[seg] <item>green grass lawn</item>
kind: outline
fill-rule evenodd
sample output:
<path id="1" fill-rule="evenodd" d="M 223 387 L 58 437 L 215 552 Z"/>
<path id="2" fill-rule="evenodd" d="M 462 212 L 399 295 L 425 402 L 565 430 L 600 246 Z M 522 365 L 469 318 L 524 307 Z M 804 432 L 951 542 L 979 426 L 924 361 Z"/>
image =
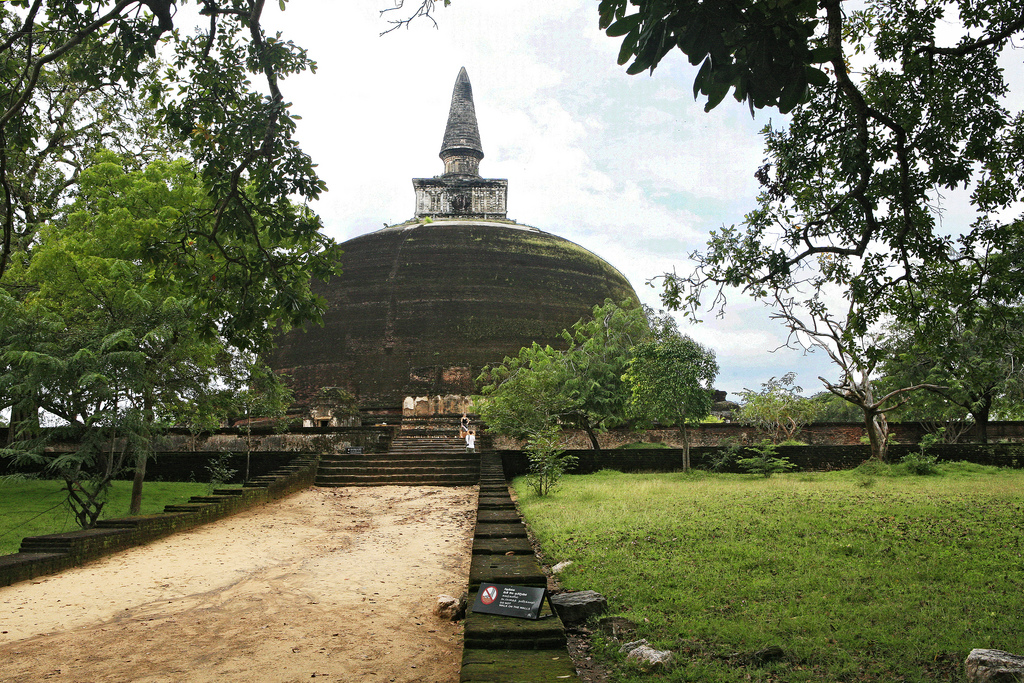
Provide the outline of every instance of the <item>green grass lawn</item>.
<path id="1" fill-rule="evenodd" d="M 67 505 L 63 481 L 45 480 L 21 480 L 0 478 L 0 556 L 18 552 L 22 538 L 74 530 L 79 528 Z M 160 513 L 169 504 L 186 502 L 191 496 L 210 493 L 211 484 L 202 483 L 146 482 L 143 491 L 142 514 Z M 102 519 L 128 516 L 131 488 L 131 481 L 115 481 L 102 514 Z"/>
<path id="2" fill-rule="evenodd" d="M 560 577 L 566 589 L 594 589 L 608 597 L 610 612 L 637 623 L 637 638 L 647 638 L 655 648 L 674 650 L 677 663 L 665 673 L 641 674 L 625 665 L 616 645 L 598 636 L 596 653 L 616 670 L 616 681 L 786 682 L 813 681 L 964 681 L 964 658 L 976 646 L 1024 654 L 1024 473 L 959 463 L 943 466 L 936 476 L 891 476 L 886 470 L 777 475 L 768 479 L 748 475 L 600 473 L 565 477 L 560 488 L 547 498 L 534 497 L 521 478 L 515 484 L 522 509 L 549 562 L 574 561 Z M 779 662 L 755 663 L 753 653 L 777 644 L 786 654 Z"/>

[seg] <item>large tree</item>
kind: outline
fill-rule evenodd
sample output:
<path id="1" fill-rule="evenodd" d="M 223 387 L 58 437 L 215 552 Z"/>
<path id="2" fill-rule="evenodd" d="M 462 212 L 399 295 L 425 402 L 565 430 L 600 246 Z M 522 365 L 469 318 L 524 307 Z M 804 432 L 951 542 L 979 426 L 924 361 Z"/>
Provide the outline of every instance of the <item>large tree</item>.
<path id="1" fill-rule="evenodd" d="M 835 0 L 780 3 L 773 0 L 601 0 L 601 24 L 611 36 L 622 36 L 621 64 L 631 61 L 630 73 L 652 69 L 677 46 L 699 68 L 693 93 L 706 95 L 710 110 L 729 92 L 752 107 L 775 107 L 792 115 L 783 127 L 766 126 L 767 161 L 757 174 L 764 190 L 741 228 L 725 228 L 714 234 L 691 276 L 666 276 L 666 301 L 694 312 L 708 288 L 720 294 L 731 285 L 770 300 L 774 294 L 804 280 L 816 288 L 829 282 L 841 285 L 862 307 L 856 322 L 862 333 L 885 312 L 893 286 L 905 281 L 926 281 L 934 264 L 985 258 L 994 248 L 1021 250 L 1020 202 L 1024 178 L 1019 152 L 1024 142 L 1024 114 L 1007 109 L 1005 69 L 1013 41 L 1024 33 L 1024 4 L 1018 1 L 930 0 L 913 4 L 898 0 L 869 0 L 854 10 Z M 968 190 L 973 214 L 950 225 L 941 223 L 942 193 Z M 1002 263 L 1001 283 L 1021 291 L 1020 253 Z"/>
<path id="2" fill-rule="evenodd" d="M 286 287 L 291 262 L 261 241 L 259 231 L 308 237 L 320 227 L 317 221 L 296 221 L 289 197 L 314 199 L 323 188 L 310 160 L 292 139 L 295 123 L 279 83 L 284 76 L 316 66 L 301 48 L 278 36 L 266 36 L 262 23 L 264 0 L 204 0 L 197 2 L 200 24 L 181 27 L 182 16 L 173 0 L 98 0 L 90 2 L 15 0 L 0 5 L 0 182 L 0 285 L 13 260 L 30 258 L 36 232 L 65 199 L 81 167 L 80 148 L 121 139 L 138 143 L 126 146 L 145 151 L 147 134 L 159 130 L 189 149 L 211 200 L 210 221 L 190 226 L 218 245 L 245 240 L 257 253 L 248 259 L 224 253 L 252 274 L 243 285 L 272 277 Z M 142 135 L 119 136 L 116 132 L 146 121 L 123 102 L 127 97 L 155 106 L 154 127 L 145 127 Z M 311 311 L 298 299 L 293 302 L 297 320 Z M 152 61 L 159 51 L 168 63 L 155 74 Z"/>
<path id="3" fill-rule="evenodd" d="M 785 325 L 790 331 L 789 344 L 798 344 L 807 350 L 819 349 L 828 355 L 839 370 L 838 379 L 834 380 L 819 377 L 827 391 L 858 408 L 862 415 L 865 433 L 869 440 L 872 458 L 885 462 L 888 456 L 889 432 L 887 414 L 902 407 L 915 391 L 939 388 L 927 382 L 881 384 L 880 372 L 886 351 L 875 334 L 862 332 L 858 320 L 859 304 L 850 304 L 845 316 L 836 316 L 815 297 L 801 301 L 792 295 L 777 293 L 775 304 L 776 312 L 771 316 Z"/>
<path id="4" fill-rule="evenodd" d="M 992 291 L 1001 292 L 1002 287 L 989 287 L 988 273 L 973 265 L 961 274 L 950 268 L 934 272 L 931 287 L 905 287 L 904 296 L 911 300 L 911 314 L 898 316 L 887 326 L 884 344 L 888 350 L 883 368 L 887 376 L 900 378 L 903 383 L 930 383 L 933 400 L 916 400 L 913 407 L 927 412 L 914 417 L 936 417 L 953 429 L 955 419 L 969 415 L 975 426 L 977 438 L 984 444 L 988 439 L 987 427 L 993 412 L 1003 405 L 1019 402 L 1024 390 L 1024 305 L 1019 292 L 995 298 Z"/>
<path id="5" fill-rule="evenodd" d="M 24 416 L 41 410 L 57 419 L 63 428 L 40 433 L 31 419 L 15 426 L 15 440 L 4 453 L 64 478 L 83 525 L 93 524 L 101 511 L 103 495 L 110 481 L 129 460 L 134 462 L 133 512 L 138 510 L 146 462 L 155 435 L 166 425 L 197 418 L 196 410 L 211 410 L 235 348 L 265 349 L 279 318 L 289 319 L 268 282 L 241 292 L 232 281 L 224 252 L 244 254 L 255 247 L 225 240 L 219 245 L 185 231 L 183 220 L 211 222 L 212 203 L 193 167 L 183 160 L 153 163 L 139 171 L 126 170 L 123 158 L 107 152 L 82 173 L 76 199 L 62 218 L 38 231 L 30 262 L 15 261 L 7 277 L 20 296 L 10 296 L 0 289 L 0 323 L 4 331 L 0 352 L 0 394 Z M 264 243 L 283 253 L 315 251 L 318 243 L 259 231 Z M 263 320 L 259 325 L 232 322 L 231 318 L 248 315 L 234 307 L 237 296 Z M 80 444 L 74 452 L 57 454 L 47 448 L 55 440 Z M 187 247 L 172 258 L 155 257 L 169 243 Z M 293 297 L 308 296 L 308 274 L 303 289 L 292 288 Z"/>
<path id="6" fill-rule="evenodd" d="M 651 335 L 647 313 L 637 302 L 629 300 L 619 303 L 607 300 L 593 308 L 592 315 L 577 322 L 571 330 L 562 330 L 566 348 L 542 347 L 538 344 L 523 348 L 517 356 L 486 368 L 477 380 L 481 387 L 482 400 L 478 401 L 478 410 L 491 431 L 525 440 L 547 428 L 575 427 L 586 432 L 593 448 L 599 450 L 598 433 L 625 421 L 628 393 L 623 386 L 622 377 L 634 346 Z"/>

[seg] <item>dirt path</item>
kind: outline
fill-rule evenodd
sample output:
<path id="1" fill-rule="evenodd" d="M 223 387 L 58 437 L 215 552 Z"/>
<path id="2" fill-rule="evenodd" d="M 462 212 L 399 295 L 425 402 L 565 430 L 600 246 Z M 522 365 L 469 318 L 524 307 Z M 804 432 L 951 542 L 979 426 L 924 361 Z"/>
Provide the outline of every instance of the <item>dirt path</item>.
<path id="1" fill-rule="evenodd" d="M 475 488 L 383 487 L 308 490 L 275 503 L 56 575 L 0 588 L 0 681 L 56 680 L 79 683 L 104 681 L 167 682 L 301 681 L 450 683 L 459 680 L 461 628 L 431 614 L 439 593 L 458 595 L 465 590 L 477 496 Z"/>

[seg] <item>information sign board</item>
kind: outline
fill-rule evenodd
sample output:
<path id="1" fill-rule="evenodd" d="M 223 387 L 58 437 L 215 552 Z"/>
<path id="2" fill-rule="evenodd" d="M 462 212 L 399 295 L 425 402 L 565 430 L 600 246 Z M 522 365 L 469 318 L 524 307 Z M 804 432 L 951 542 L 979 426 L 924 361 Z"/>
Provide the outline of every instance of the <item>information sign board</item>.
<path id="1" fill-rule="evenodd" d="M 546 588 L 486 583 L 482 583 L 472 610 L 479 613 L 484 613 L 538 620 L 541 607 L 546 594 Z"/>

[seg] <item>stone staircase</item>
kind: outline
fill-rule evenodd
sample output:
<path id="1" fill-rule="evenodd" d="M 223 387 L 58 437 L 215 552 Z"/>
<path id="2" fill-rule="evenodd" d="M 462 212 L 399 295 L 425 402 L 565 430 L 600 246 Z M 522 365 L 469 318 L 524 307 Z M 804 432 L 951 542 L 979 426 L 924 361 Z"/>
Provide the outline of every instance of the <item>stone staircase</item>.
<path id="1" fill-rule="evenodd" d="M 419 485 L 454 486 L 470 486 L 478 484 L 480 459 L 479 453 L 467 453 L 464 441 L 456 436 L 427 435 L 400 435 L 393 440 L 387 453 L 322 455 L 314 484 L 325 487 L 340 486 Z"/>

